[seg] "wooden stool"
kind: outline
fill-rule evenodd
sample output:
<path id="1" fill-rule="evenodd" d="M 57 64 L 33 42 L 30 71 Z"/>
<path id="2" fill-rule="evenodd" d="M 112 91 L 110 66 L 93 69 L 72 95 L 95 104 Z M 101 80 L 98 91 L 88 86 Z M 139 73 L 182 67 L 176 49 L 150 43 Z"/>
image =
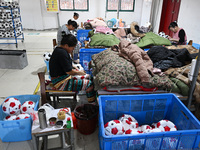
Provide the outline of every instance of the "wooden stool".
<path id="1" fill-rule="evenodd" d="M 72 98 L 74 103 L 78 102 L 77 101 L 76 97 L 77 95 L 77 93 L 76 92 L 68 91 L 51 90 L 47 90 L 46 88 L 45 81 L 45 72 L 39 72 L 38 75 L 40 83 L 41 99 L 41 105 L 42 105 L 48 102 L 52 102 L 51 101 L 50 97 L 52 96 L 53 98 L 53 102 L 54 108 L 57 108 L 57 106 L 58 101 L 62 100 L 61 96 L 62 97 L 66 97 L 67 95 L 67 97 L 71 96 L 74 98 Z"/>

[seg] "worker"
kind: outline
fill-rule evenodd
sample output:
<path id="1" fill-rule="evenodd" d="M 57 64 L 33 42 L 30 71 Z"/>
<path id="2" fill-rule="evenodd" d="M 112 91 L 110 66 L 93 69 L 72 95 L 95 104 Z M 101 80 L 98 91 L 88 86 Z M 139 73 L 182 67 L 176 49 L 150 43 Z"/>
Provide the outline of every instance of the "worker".
<path id="1" fill-rule="evenodd" d="M 169 30 L 173 32 L 173 36 L 171 38 L 169 35 L 168 39 L 173 43 L 171 44 L 178 45 L 186 45 L 187 43 L 187 37 L 185 32 L 184 29 L 179 27 L 176 22 L 171 22 L 168 28 Z"/>
<path id="2" fill-rule="evenodd" d="M 66 91 L 76 91 L 74 92 L 82 91 L 86 90 L 86 95 L 88 99 L 88 102 L 94 102 L 96 99 L 96 93 L 94 90 L 93 82 L 90 80 L 84 71 L 80 71 L 72 65 L 72 60 L 69 54 L 71 54 L 76 46 L 77 45 L 77 41 L 76 37 L 71 34 L 65 35 L 67 34 L 64 34 L 60 45 L 54 49 L 51 58 L 49 62 L 49 65 L 51 80 L 55 89 L 57 90 Z M 75 76 L 74 75 L 79 75 L 82 77 L 78 79 L 76 78 L 72 78 Z"/>
<path id="3" fill-rule="evenodd" d="M 63 33 L 64 34 L 71 34 L 71 32 L 69 31 L 77 29 L 78 26 L 76 21 L 72 21 L 71 19 L 69 20 L 68 20 L 67 24 L 65 24 L 58 29 L 57 36 L 57 45 L 59 46 L 61 43 Z"/>
<path id="4" fill-rule="evenodd" d="M 77 21 L 79 17 L 79 14 L 75 12 L 74 11 L 73 19 L 71 20 Z"/>

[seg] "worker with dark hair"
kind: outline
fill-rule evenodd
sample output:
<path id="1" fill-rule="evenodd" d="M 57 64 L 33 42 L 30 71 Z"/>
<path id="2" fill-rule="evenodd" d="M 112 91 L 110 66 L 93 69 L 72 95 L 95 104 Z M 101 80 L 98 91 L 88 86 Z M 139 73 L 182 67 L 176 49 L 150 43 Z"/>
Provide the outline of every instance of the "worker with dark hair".
<path id="1" fill-rule="evenodd" d="M 67 24 L 65 24 L 58 29 L 57 36 L 57 45 L 59 46 L 61 43 L 63 33 L 64 34 L 71 34 L 71 32 L 69 31 L 77 29 L 78 25 L 76 21 L 72 21 L 71 19 L 69 20 L 68 20 Z"/>
<path id="2" fill-rule="evenodd" d="M 183 28 L 180 28 L 176 22 L 171 22 L 168 28 L 170 30 L 173 32 L 173 36 L 171 38 L 169 35 L 168 39 L 173 43 L 171 44 L 180 45 L 186 45 L 187 43 L 187 37 L 185 32 Z"/>
<path id="3" fill-rule="evenodd" d="M 79 18 L 79 14 L 75 12 L 74 11 L 73 19 L 76 20 Z"/>
<path id="4" fill-rule="evenodd" d="M 56 90 L 67 91 L 72 91 L 76 92 L 81 91 L 86 91 L 86 95 L 88 100 L 88 102 L 94 102 L 96 99 L 96 92 L 94 91 L 94 87 L 93 82 L 89 79 L 89 75 L 86 76 L 86 73 L 75 68 L 72 64 L 72 60 L 69 54 L 71 54 L 76 46 L 77 45 L 77 41 L 76 37 L 71 34 L 66 35 L 66 33 L 63 37 L 59 46 L 55 48 L 52 54 L 51 58 L 49 62 L 49 66 L 51 79 L 53 86 Z M 80 79 L 76 78 L 73 78 L 74 75 L 80 75 Z"/>

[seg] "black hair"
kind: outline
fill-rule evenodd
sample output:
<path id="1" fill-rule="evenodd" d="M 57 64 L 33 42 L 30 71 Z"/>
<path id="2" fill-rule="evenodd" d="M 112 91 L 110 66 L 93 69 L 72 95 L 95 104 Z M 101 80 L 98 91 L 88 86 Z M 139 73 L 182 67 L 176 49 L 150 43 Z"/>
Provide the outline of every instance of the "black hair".
<path id="1" fill-rule="evenodd" d="M 74 16 L 79 17 L 79 14 L 75 12 L 74 11 Z"/>
<path id="2" fill-rule="evenodd" d="M 75 47 L 77 44 L 77 40 L 75 36 L 71 34 L 67 34 L 66 36 L 66 34 L 62 32 L 62 36 L 61 45 L 65 45 L 66 44 L 70 47 Z"/>
<path id="3" fill-rule="evenodd" d="M 76 29 L 77 29 L 78 25 L 76 21 L 72 21 L 71 19 L 67 21 L 69 22 L 66 24 L 71 25 Z"/>
<path id="4" fill-rule="evenodd" d="M 178 28 L 178 24 L 175 22 L 171 22 L 168 28 L 169 30 L 171 27 L 174 28 L 177 26 Z"/>

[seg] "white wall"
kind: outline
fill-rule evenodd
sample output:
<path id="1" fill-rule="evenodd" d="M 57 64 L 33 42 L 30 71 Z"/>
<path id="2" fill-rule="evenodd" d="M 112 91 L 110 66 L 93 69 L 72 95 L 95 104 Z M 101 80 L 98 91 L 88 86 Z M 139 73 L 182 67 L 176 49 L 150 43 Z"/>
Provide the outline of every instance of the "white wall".
<path id="1" fill-rule="evenodd" d="M 191 40 L 193 40 L 194 43 L 196 43 L 200 44 L 200 26 L 199 22 L 200 18 L 200 0 L 182 0 L 181 3 L 179 14 L 178 21 L 178 25 L 183 28 L 186 32 L 188 41 Z"/>
<path id="2" fill-rule="evenodd" d="M 43 30 L 45 29 L 58 28 L 58 18 L 56 13 L 48 12 L 45 9 L 45 0 L 19 0 L 21 12 L 23 27 L 23 28 L 28 29 Z M 148 21 L 149 21 L 150 15 L 150 5 L 146 5 L 146 4 L 142 2 L 147 0 L 135 0 L 135 7 L 134 12 L 120 12 L 118 17 L 127 23 L 125 24 L 129 24 L 133 21 L 137 21 L 139 25 L 142 25 Z M 106 4 L 106 0 L 89 0 L 89 11 L 77 11 L 81 17 L 78 19 L 78 23 L 84 22 L 88 19 L 92 19 L 96 17 L 101 17 L 105 19 Z M 60 25 L 66 24 L 68 20 L 72 18 L 74 11 L 59 11 L 59 15 Z M 112 19 L 117 17 L 117 12 L 107 12 L 106 17 L 107 15 L 106 20 Z"/>

